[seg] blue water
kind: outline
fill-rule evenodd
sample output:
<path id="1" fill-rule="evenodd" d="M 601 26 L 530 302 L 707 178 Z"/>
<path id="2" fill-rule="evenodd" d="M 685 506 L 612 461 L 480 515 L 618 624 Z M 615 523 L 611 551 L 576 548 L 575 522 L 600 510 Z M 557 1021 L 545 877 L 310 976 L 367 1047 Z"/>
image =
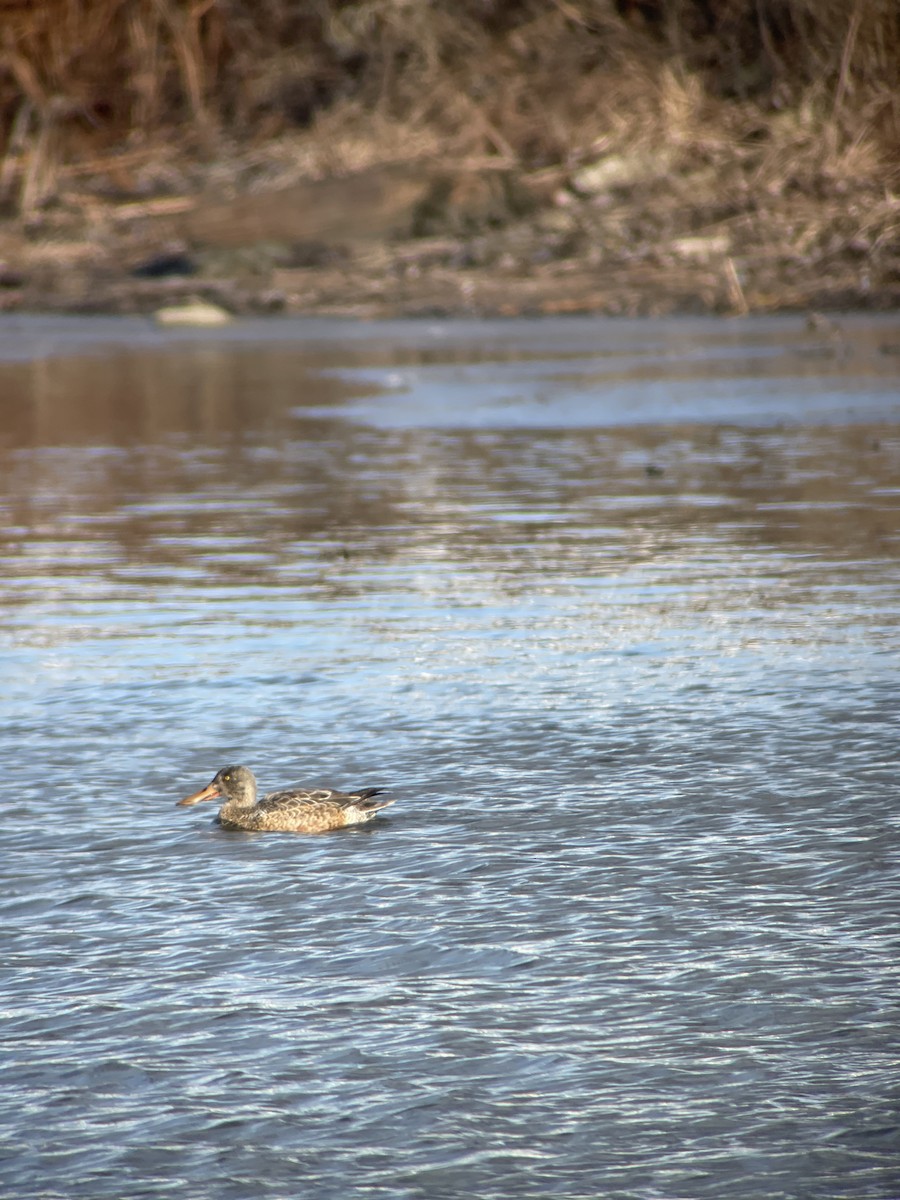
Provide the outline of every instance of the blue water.
<path id="1" fill-rule="evenodd" d="M 22 320 L 0 332 L 0 628 L 3 761 L 0 1190 L 4 1197 L 79 1200 L 536 1197 L 632 1200 L 894 1200 L 900 1195 L 898 686 L 900 541 L 900 408 L 893 323 L 847 320 L 845 340 L 822 348 L 798 321 L 390 324 L 262 323 L 204 335 L 162 333 L 141 322 Z M 174 807 L 229 761 L 251 765 L 266 789 L 294 782 L 387 787 L 398 802 L 369 826 L 316 837 L 226 833 L 209 807 Z"/>

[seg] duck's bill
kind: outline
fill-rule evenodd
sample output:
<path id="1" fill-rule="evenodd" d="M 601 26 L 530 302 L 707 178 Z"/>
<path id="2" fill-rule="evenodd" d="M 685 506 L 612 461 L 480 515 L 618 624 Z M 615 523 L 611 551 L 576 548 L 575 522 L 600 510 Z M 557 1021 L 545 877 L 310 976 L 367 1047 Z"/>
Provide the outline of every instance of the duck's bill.
<path id="1" fill-rule="evenodd" d="M 210 783 L 209 785 L 195 793 L 188 796 L 176 803 L 176 806 L 189 806 L 218 798 L 221 794 L 218 788 L 214 783 Z"/>

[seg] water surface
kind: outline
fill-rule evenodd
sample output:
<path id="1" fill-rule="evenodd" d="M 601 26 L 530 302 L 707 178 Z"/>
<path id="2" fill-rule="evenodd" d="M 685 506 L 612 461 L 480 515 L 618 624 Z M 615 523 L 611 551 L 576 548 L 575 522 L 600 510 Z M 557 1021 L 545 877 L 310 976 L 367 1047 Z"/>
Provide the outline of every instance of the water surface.
<path id="1" fill-rule="evenodd" d="M 6 813 L 2 833 L 2 1194 L 18 1198 L 411 1198 L 610 1197 L 623 1200 L 895 1200 L 900 1193 L 898 1074 L 897 586 L 900 551 L 900 404 L 896 323 L 845 320 L 842 336 L 820 339 L 796 320 L 730 322 L 260 323 L 202 335 L 158 331 L 141 321 L 10 320 L 0 334 L 0 633 Z M 225 833 L 204 808 L 173 807 L 229 761 L 250 764 L 267 788 L 294 782 L 388 786 L 399 802 L 370 827 L 318 837 Z"/>

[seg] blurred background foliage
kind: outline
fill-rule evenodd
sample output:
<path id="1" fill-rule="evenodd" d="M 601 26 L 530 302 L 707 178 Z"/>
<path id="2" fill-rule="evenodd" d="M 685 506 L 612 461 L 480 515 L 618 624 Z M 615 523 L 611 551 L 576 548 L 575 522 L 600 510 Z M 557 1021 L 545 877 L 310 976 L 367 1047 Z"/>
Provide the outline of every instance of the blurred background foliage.
<path id="1" fill-rule="evenodd" d="M 10 212 L 28 213 L 53 198 L 68 177 L 109 167 L 110 155 L 123 167 L 176 157 L 206 161 L 299 136 L 322 144 L 298 164 L 307 171 L 348 170 L 386 160 L 419 156 L 491 159 L 527 171 L 574 165 L 626 147 L 673 147 L 714 163 L 724 154 L 750 155 L 770 178 L 803 174 L 804 161 L 829 176 L 869 174 L 892 182 L 900 154 L 900 4 L 886 0 L 45 0 L 0 0 L 0 200 Z"/>

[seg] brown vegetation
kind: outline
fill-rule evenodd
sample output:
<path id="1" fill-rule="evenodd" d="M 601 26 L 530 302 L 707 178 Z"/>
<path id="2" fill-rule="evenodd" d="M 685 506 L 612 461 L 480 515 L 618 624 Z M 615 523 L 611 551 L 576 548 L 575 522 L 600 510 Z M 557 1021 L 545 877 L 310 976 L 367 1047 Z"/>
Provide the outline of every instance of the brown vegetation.
<path id="1" fill-rule="evenodd" d="M 360 311 L 483 308 L 628 311 L 762 308 L 895 303 L 900 293 L 897 186 L 900 145 L 900 5 L 891 0 L 280 0 L 0 0 L 0 256 L 6 308 L 28 303 L 85 307 L 147 307 L 182 291 L 203 292 L 241 308 L 347 309 L 347 295 L 362 297 Z M 192 277 L 133 281 L 128 268 L 172 246 L 191 260 Z"/>

